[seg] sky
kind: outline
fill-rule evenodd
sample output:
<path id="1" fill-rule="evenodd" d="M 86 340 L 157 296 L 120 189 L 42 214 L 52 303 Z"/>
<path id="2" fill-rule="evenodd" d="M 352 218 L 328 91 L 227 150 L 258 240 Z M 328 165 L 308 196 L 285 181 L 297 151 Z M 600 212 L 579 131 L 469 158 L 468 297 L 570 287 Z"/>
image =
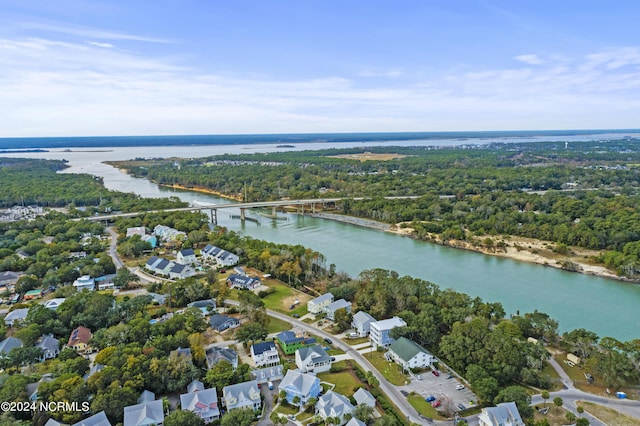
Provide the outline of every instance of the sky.
<path id="1" fill-rule="evenodd" d="M 102 1 L 64 0 L 0 0 L 0 137 L 357 132 L 594 129 L 627 129 L 640 127 L 640 33 L 637 29 L 640 1 L 544 0 L 414 0 L 233 0 L 122 0 Z"/>

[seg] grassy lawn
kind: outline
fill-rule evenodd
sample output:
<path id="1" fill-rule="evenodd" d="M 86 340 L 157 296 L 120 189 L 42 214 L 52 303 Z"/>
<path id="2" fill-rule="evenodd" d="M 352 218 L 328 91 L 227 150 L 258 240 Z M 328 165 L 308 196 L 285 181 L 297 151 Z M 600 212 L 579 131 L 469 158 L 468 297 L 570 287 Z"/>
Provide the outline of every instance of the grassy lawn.
<path id="1" fill-rule="evenodd" d="M 579 390 L 594 394 L 605 394 L 607 387 L 598 382 L 597 376 L 593 384 L 588 383 L 584 375 L 588 371 L 578 365 L 572 367 L 564 362 L 566 358 L 564 354 L 556 355 L 554 357 L 561 367 L 567 374 Z"/>
<path id="2" fill-rule="evenodd" d="M 550 378 L 552 386 L 549 390 L 550 392 L 555 391 L 562 389 L 562 385 L 561 380 L 559 376 L 553 367 L 546 361 L 541 374 Z"/>
<path id="3" fill-rule="evenodd" d="M 547 406 L 551 407 L 548 412 L 544 415 L 540 414 L 537 410 L 534 410 L 534 421 L 541 421 L 545 419 L 552 425 L 560 425 L 569 424 L 569 423 L 566 417 L 567 410 L 561 407 L 557 407 L 551 402 L 547 400 Z M 542 404 L 538 407 L 542 408 L 545 404 Z"/>
<path id="4" fill-rule="evenodd" d="M 286 285 L 278 280 L 272 279 L 268 279 L 263 283 L 270 288 L 275 289 L 274 293 L 268 295 L 262 299 L 264 301 L 266 308 L 279 312 L 291 315 L 296 314 L 301 316 L 307 313 L 306 303 L 312 298 L 310 296 Z M 290 308 L 296 298 L 299 300 L 299 304 L 293 309 Z"/>
<path id="5" fill-rule="evenodd" d="M 267 330 L 269 334 L 274 333 L 279 333 L 279 332 L 291 329 L 291 324 L 285 321 L 276 318 L 270 317 L 269 318 L 269 326 L 268 324 Z"/>
<path id="6" fill-rule="evenodd" d="M 589 402 L 582 401 L 578 401 L 578 404 L 583 406 L 585 410 L 601 420 L 606 424 L 610 426 L 631 426 L 640 424 L 640 419 L 623 414 L 609 408 Z"/>
<path id="7" fill-rule="evenodd" d="M 344 395 L 351 395 L 360 387 L 365 386 L 358 378 L 352 370 L 352 366 L 345 361 L 342 361 L 332 364 L 336 367 L 345 369 L 337 373 L 326 372 L 318 374 L 317 377 L 322 381 L 335 384 L 334 391 Z"/>
<path id="8" fill-rule="evenodd" d="M 425 400 L 421 395 L 412 394 L 407 397 L 408 402 L 421 414 L 427 417 L 436 419 L 441 420 L 446 420 L 446 418 L 440 416 L 436 409 L 431 406 L 431 403 L 425 401 Z"/>
<path id="9" fill-rule="evenodd" d="M 337 349 L 331 349 L 327 351 L 326 351 L 328 355 L 332 356 L 344 354 L 345 352 L 341 350 Z"/>
<path id="10" fill-rule="evenodd" d="M 382 352 L 372 351 L 374 352 L 363 354 L 389 382 L 395 385 L 405 385 L 408 380 L 407 376 L 401 371 L 399 365 L 392 362 L 387 361 L 384 357 Z"/>
<path id="11" fill-rule="evenodd" d="M 347 339 L 346 342 L 347 343 L 352 346 L 360 344 L 369 342 L 369 338 L 365 337 L 361 337 L 363 338 Z"/>
<path id="12" fill-rule="evenodd" d="M 292 415 L 294 415 L 298 413 L 298 407 L 279 405 L 277 409 L 273 411 L 279 414 L 286 415 L 294 414 Z"/>

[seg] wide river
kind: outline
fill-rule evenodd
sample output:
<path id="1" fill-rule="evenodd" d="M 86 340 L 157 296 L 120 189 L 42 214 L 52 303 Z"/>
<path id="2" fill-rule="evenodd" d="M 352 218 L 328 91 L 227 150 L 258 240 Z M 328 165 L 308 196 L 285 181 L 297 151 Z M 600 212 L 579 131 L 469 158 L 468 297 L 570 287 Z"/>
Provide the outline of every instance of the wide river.
<path id="1" fill-rule="evenodd" d="M 500 301 L 508 314 L 530 312 L 536 309 L 547 313 L 559 321 L 560 332 L 580 328 L 592 329 L 601 336 L 610 336 L 624 341 L 640 338 L 640 285 L 562 271 L 557 269 L 440 246 L 388 233 L 327 220 L 295 215 L 286 215 L 286 220 L 274 220 L 252 214 L 260 224 L 233 219 L 229 216 L 239 212 L 223 209 L 218 215 L 219 224 L 252 237 L 280 243 L 301 244 L 325 254 L 328 264 L 335 263 L 338 269 L 356 277 L 364 269 L 381 268 L 396 270 L 402 275 L 408 275 L 428 280 L 441 286 L 482 298 L 487 301 Z M 76 173 L 87 173 L 102 177 L 106 186 L 110 189 L 138 194 L 145 197 L 176 196 L 187 202 L 199 201 L 222 202 L 219 198 L 190 191 L 178 191 L 164 188 L 142 179 L 133 178 L 105 164 L 101 161 L 129 159 L 139 157 L 199 157 L 228 152 L 242 153 L 280 151 L 275 145 L 193 146 L 115 148 L 102 152 L 52 150 L 45 153 L 3 154 L 16 157 L 68 159 L 71 167 L 65 172 Z M 341 147 L 362 146 L 362 143 L 319 144 L 302 144 L 293 149 L 316 149 L 334 146 Z"/>

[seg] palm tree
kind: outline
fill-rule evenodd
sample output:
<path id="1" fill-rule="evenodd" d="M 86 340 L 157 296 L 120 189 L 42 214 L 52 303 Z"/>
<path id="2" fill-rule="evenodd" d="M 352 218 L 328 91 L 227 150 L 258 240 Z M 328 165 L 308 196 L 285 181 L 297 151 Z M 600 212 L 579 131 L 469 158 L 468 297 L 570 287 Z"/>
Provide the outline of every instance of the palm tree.
<path id="1" fill-rule="evenodd" d="M 544 406 L 546 407 L 546 400 L 548 400 L 550 396 L 549 392 L 545 390 L 541 392 L 541 396 L 544 402 Z"/>

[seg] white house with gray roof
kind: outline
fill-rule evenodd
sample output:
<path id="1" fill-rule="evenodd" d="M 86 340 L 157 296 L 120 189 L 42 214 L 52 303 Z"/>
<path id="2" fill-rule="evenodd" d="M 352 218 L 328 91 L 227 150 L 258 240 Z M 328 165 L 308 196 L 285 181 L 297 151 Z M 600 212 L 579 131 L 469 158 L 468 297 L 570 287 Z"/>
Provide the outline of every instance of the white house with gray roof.
<path id="1" fill-rule="evenodd" d="M 222 360 L 229 362 L 234 370 L 238 367 L 238 356 L 237 352 L 233 350 L 228 348 L 223 348 L 214 346 L 209 348 L 205 352 L 206 360 L 208 369 L 211 369 L 216 364 Z"/>
<path id="2" fill-rule="evenodd" d="M 112 426 L 108 419 L 105 412 L 102 411 L 81 421 L 73 424 L 72 426 Z M 45 426 L 49 424 L 48 422 Z"/>
<path id="3" fill-rule="evenodd" d="M 22 308 L 20 309 L 16 309 L 10 312 L 5 316 L 4 321 L 7 326 L 12 327 L 16 323 L 25 320 L 27 316 L 29 308 Z"/>
<path id="4" fill-rule="evenodd" d="M 8 337 L 0 342 L 0 357 L 5 357 L 9 355 L 10 351 L 14 348 L 19 348 L 23 346 L 23 342 L 19 339 L 14 337 Z"/>
<path id="5" fill-rule="evenodd" d="M 161 426 L 164 421 L 164 413 L 162 400 L 155 400 L 151 401 L 147 401 L 131 406 L 124 407 L 124 426 L 153 426 L 151 425 Z"/>
<path id="6" fill-rule="evenodd" d="M 352 417 L 346 424 L 346 426 L 367 426 L 366 423 L 365 423 L 358 419 L 354 417 Z"/>
<path id="7" fill-rule="evenodd" d="M 516 402 L 498 403 L 496 407 L 484 407 L 478 417 L 479 423 L 480 426 L 524 426 L 525 424 L 522 419 L 515 403 Z"/>
<path id="8" fill-rule="evenodd" d="M 370 325 L 370 340 L 374 347 L 378 346 L 387 347 L 395 340 L 390 336 L 390 332 L 393 328 L 400 327 L 406 327 L 407 325 L 405 321 L 398 317 L 394 317 L 389 319 L 373 322 Z"/>
<path id="9" fill-rule="evenodd" d="M 365 337 L 369 335 L 370 329 L 370 324 L 376 321 L 371 315 L 363 311 L 359 311 L 353 315 L 352 322 L 352 326 L 356 331 L 359 337 Z"/>
<path id="10" fill-rule="evenodd" d="M 331 358 L 321 346 L 317 345 L 310 346 L 307 346 L 297 349 L 295 353 L 295 359 L 296 365 L 301 372 L 308 373 L 319 373 L 329 371 L 331 367 Z"/>
<path id="11" fill-rule="evenodd" d="M 245 382 L 224 387 L 222 401 L 224 406 L 229 410 L 246 408 L 250 408 L 256 411 L 260 409 L 261 405 L 261 399 L 257 381 L 253 380 L 254 381 Z"/>
<path id="12" fill-rule="evenodd" d="M 318 314 L 322 312 L 324 308 L 334 301 L 334 296 L 330 293 L 326 293 L 316 298 L 311 300 L 307 304 L 307 308 L 308 312 L 314 314 Z"/>
<path id="13" fill-rule="evenodd" d="M 180 264 L 187 265 L 194 264 L 196 261 L 196 257 L 195 253 L 193 249 L 183 249 L 178 252 L 176 258 L 176 262 Z"/>
<path id="14" fill-rule="evenodd" d="M 374 396 L 364 388 L 360 388 L 354 393 L 353 397 L 356 401 L 358 406 L 359 405 L 363 404 L 374 408 L 376 404 L 376 400 Z"/>
<path id="15" fill-rule="evenodd" d="M 180 395 L 180 401 L 182 410 L 192 411 L 206 423 L 219 419 L 220 415 L 218 404 L 217 392 L 215 388 L 205 389 L 201 381 L 194 381 L 187 387 L 188 393 Z"/>
<path id="16" fill-rule="evenodd" d="M 36 345 L 36 347 L 41 348 L 43 352 L 42 356 L 40 360 L 43 361 L 57 357 L 60 352 L 59 346 L 59 340 L 55 338 L 51 335 L 44 335 Z"/>
<path id="17" fill-rule="evenodd" d="M 255 369 L 251 371 L 252 376 L 255 377 L 256 381 L 261 384 L 271 381 L 281 380 L 284 376 L 283 371 L 283 365 L 278 365 L 276 366 L 259 369 Z"/>
<path id="18" fill-rule="evenodd" d="M 347 421 L 344 416 L 348 414 L 352 416 L 355 410 L 355 408 L 345 396 L 333 391 L 330 391 L 318 398 L 318 402 L 316 404 L 316 414 L 325 420 L 330 417 L 333 418 L 339 418 L 340 422 L 336 426 L 344 425 Z"/>
<path id="19" fill-rule="evenodd" d="M 402 366 L 404 370 L 416 368 L 422 368 L 431 367 L 437 360 L 433 355 L 416 343 L 404 337 L 400 337 L 389 346 L 389 352 L 385 355 L 387 359 L 392 360 Z"/>
<path id="20" fill-rule="evenodd" d="M 340 299 L 333 302 L 324 307 L 322 311 L 326 313 L 326 318 L 334 322 L 336 312 L 341 309 L 345 309 L 349 314 L 351 311 L 351 303 L 344 299 Z"/>

